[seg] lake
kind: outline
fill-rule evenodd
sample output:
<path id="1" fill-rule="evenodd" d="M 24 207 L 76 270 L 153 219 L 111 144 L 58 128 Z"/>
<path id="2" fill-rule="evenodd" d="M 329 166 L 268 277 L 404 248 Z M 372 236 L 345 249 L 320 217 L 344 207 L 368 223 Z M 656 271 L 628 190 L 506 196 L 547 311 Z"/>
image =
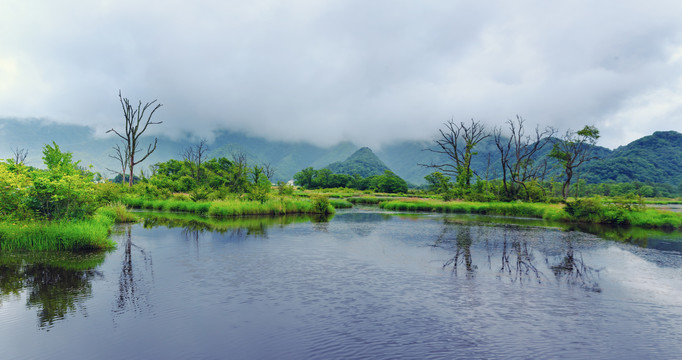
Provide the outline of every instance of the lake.
<path id="1" fill-rule="evenodd" d="M 459 215 L 395 214 L 363 208 L 341 211 L 327 222 L 301 217 L 259 218 L 219 221 L 180 215 L 159 216 L 147 213 L 145 223 L 119 226 L 112 236 L 119 243 L 117 250 L 102 254 L 16 254 L 0 256 L 0 346 L 2 359 L 341 359 L 564 358 L 679 358 L 682 351 L 682 238 L 680 233 L 627 234 L 622 231 L 604 231 L 602 236 L 532 220 Z"/>

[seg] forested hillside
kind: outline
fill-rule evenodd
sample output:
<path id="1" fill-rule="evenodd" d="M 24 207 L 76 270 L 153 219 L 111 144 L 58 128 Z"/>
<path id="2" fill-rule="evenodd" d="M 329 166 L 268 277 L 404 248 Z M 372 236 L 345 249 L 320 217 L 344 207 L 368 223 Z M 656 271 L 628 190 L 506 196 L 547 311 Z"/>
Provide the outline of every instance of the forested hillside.
<path id="1" fill-rule="evenodd" d="M 448 162 L 442 155 L 424 150 L 433 147 L 433 141 L 403 141 L 385 145 L 374 153 L 366 147 L 358 151 L 358 145 L 346 142 L 326 148 L 304 143 L 292 143 L 280 141 L 271 141 L 238 133 L 225 131 L 217 134 L 214 140 L 208 143 L 209 148 L 208 157 L 231 157 L 234 153 L 243 152 L 252 164 L 270 164 L 276 171 L 272 181 L 292 179 L 295 173 L 307 167 L 321 168 L 328 167 L 335 172 L 344 173 L 360 172 L 365 177 L 364 168 L 373 168 L 376 176 L 378 169 L 389 168 L 399 176 L 412 184 L 425 184 L 424 177 L 434 169 L 418 165 Z M 628 182 L 633 181 L 670 184 L 676 186 L 682 183 L 682 134 L 674 131 L 660 131 L 613 150 L 597 146 L 593 154 L 600 158 L 589 163 L 579 171 L 579 178 L 591 183 L 611 181 L 616 182 Z M 42 163 L 40 148 L 54 141 L 65 151 L 72 152 L 75 160 L 81 160 L 81 164 L 86 166 L 90 164 L 105 177 L 115 177 L 106 168 L 117 169 L 117 163 L 109 157 L 118 139 L 112 136 L 106 137 L 96 136 L 90 128 L 83 126 L 66 125 L 37 120 L 21 120 L 5 119 L 0 121 L 0 158 L 12 158 L 12 149 L 19 148 L 28 150 L 27 164 L 40 167 Z M 472 164 L 473 171 L 482 178 L 494 179 L 500 176 L 499 153 L 492 138 L 487 138 L 476 146 Z M 196 139 L 171 139 L 160 136 L 157 149 L 141 168 L 146 170 L 151 164 L 172 159 L 182 159 L 183 150 L 196 143 Z M 549 178 L 558 179 L 561 170 L 550 163 Z M 551 146 L 547 146 L 539 155 L 543 156 L 549 153 Z M 349 162 L 343 161 L 357 151 L 357 155 Z M 145 144 L 153 142 L 153 136 L 143 140 Z"/>
<path id="2" fill-rule="evenodd" d="M 621 182 L 640 181 L 638 182 L 666 183 L 676 185 L 682 183 L 682 134 L 674 131 L 660 131 L 639 139 L 625 146 L 621 146 L 600 159 L 589 163 L 584 170 L 584 178 L 589 182 L 597 183 L 609 181 Z"/>
<path id="3" fill-rule="evenodd" d="M 330 169 L 333 173 L 340 174 L 353 175 L 357 174 L 364 178 L 375 175 L 382 175 L 386 170 L 390 170 L 369 148 L 363 147 L 354 153 L 344 161 L 336 162 L 329 164 L 326 168 Z"/>

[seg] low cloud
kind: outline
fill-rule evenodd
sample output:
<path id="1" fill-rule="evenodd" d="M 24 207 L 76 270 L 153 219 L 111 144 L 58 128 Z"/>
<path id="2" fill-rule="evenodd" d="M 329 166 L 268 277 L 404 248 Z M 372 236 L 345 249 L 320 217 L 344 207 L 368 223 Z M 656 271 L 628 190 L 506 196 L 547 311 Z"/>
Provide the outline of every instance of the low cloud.
<path id="1" fill-rule="evenodd" d="M 575 1 L 561 5 L 538 1 L 480 3 L 444 1 L 219 1 L 122 1 L 11 1 L 0 4 L 0 117 L 40 117 L 59 122 L 88 125 L 101 135 L 110 128 L 122 126 L 118 89 L 133 101 L 158 99 L 164 106 L 155 117 L 165 123 L 149 130 L 175 137 L 192 136 L 209 138 L 216 129 L 236 130 L 271 139 L 311 142 L 322 146 L 348 140 L 360 145 L 378 146 L 396 139 L 430 139 L 444 121 L 475 118 L 495 127 L 519 114 L 531 124 L 552 125 L 562 130 L 594 124 L 603 132 L 601 144 L 613 148 L 658 130 L 682 130 L 682 59 L 682 24 L 679 20 L 682 4 L 660 1 L 637 2 L 609 1 L 603 2 Z"/>

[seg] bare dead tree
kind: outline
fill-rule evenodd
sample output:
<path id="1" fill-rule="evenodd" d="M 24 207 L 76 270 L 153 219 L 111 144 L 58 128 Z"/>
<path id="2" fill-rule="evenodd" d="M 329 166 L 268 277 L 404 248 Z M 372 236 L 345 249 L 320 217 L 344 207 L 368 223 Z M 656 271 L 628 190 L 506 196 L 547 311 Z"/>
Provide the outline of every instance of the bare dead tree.
<path id="1" fill-rule="evenodd" d="M 121 167 L 121 171 L 114 170 L 107 168 L 108 171 L 121 175 L 121 183 L 125 182 L 126 171 L 129 164 L 129 158 L 128 147 L 124 145 L 122 149 L 117 143 L 113 148 L 114 152 L 113 156 L 110 153 L 109 157 L 112 158 L 118 162 L 120 167 Z"/>
<path id="2" fill-rule="evenodd" d="M 15 147 L 11 149 L 13 154 L 14 163 L 17 164 L 24 164 L 26 158 L 28 154 L 28 149 L 16 147 Z"/>
<path id="3" fill-rule="evenodd" d="M 231 191 L 235 193 L 242 193 L 246 191 L 248 187 L 248 174 L 249 172 L 246 153 L 240 151 L 236 151 L 232 153 L 232 163 L 231 170 L 229 173 L 229 186 Z"/>
<path id="4" fill-rule="evenodd" d="M 276 170 L 271 164 L 272 163 L 267 162 L 262 164 L 262 170 L 265 176 L 270 180 L 274 177 Z"/>
<path id="5" fill-rule="evenodd" d="M 140 100 L 136 109 L 131 105 L 128 98 L 123 98 L 119 89 L 119 97 L 125 119 L 125 131 L 122 133 L 112 128 L 106 133 L 113 132 L 122 139 L 129 154 L 129 186 L 133 186 L 133 178 L 134 166 L 142 162 L 155 151 L 157 144 L 157 138 L 154 139 L 154 144 L 149 144 L 145 153 L 139 160 L 135 160 L 137 154 L 140 150 L 138 148 L 140 137 L 147 129 L 149 125 L 161 124 L 163 121 L 154 122 L 151 120 L 153 115 L 163 104 L 154 104 L 158 101 L 156 99 L 151 102 L 148 102 L 143 106 Z M 145 121 L 145 114 L 151 107 L 151 109 Z"/>
<path id="6" fill-rule="evenodd" d="M 195 145 L 186 148 L 183 153 L 183 158 L 190 166 L 193 176 L 198 183 L 201 179 L 201 165 L 204 161 L 207 153 L 209 149 L 206 139 L 201 139 L 199 143 Z"/>
<path id="7" fill-rule="evenodd" d="M 479 121 L 471 120 L 470 126 L 463 122 L 455 123 L 453 119 L 444 123 L 445 129 L 439 129 L 440 138 L 434 140 L 435 146 L 426 150 L 438 154 L 445 155 L 449 161 L 441 163 L 419 164 L 419 165 L 436 169 L 447 175 L 454 176 L 457 178 L 458 182 L 470 186 L 471 177 L 476 173 L 471 169 L 471 163 L 472 157 L 476 154 L 472 149 L 481 141 L 490 136 L 487 132 L 484 124 Z"/>
<path id="8" fill-rule="evenodd" d="M 552 138 L 556 131 L 555 129 L 548 127 L 541 131 L 538 125 L 536 127 L 534 133 L 526 136 L 524 124 L 525 119 L 517 115 L 515 121 L 510 119 L 507 122 L 510 135 L 506 140 L 503 138 L 501 129 L 497 128 L 493 131 L 494 139 L 496 146 L 500 152 L 503 175 L 503 184 L 505 191 L 509 196 L 516 192 L 509 187 L 507 182 L 508 178 L 515 185 L 524 189 L 526 195 L 530 198 L 530 192 L 528 186 L 530 182 L 544 179 L 547 168 L 547 160 L 538 158 L 540 152 L 545 146 L 551 142 Z"/>

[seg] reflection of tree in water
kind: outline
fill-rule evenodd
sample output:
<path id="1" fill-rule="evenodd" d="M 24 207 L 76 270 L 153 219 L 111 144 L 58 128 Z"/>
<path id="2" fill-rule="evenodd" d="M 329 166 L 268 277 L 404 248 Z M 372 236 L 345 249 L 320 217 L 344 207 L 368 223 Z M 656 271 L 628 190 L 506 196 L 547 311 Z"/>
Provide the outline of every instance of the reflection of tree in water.
<path id="1" fill-rule="evenodd" d="M 94 268 L 104 260 L 104 254 L 90 256 L 86 255 L 60 258 L 50 255 L 41 255 L 42 258 L 31 255 L 11 259 L 0 266 L 0 295 L 5 296 L 12 295 L 19 295 L 22 290 L 27 289 L 27 308 L 38 308 L 38 322 L 41 329 L 49 329 L 55 321 L 63 319 L 67 314 L 78 309 L 85 310 L 83 302 L 91 296 L 92 289 L 91 284 L 92 280 L 104 277 L 102 273 Z"/>
<path id="2" fill-rule="evenodd" d="M 444 263 L 443 268 L 451 266 L 453 267 L 452 271 L 456 274 L 459 266 L 464 264 L 467 277 L 472 277 L 477 266 L 473 265 L 471 253 L 472 238 L 471 234 L 472 228 L 469 226 L 449 226 L 446 222 L 441 233 L 433 246 L 450 248 L 454 247 L 455 253 L 453 257 Z M 451 231 L 455 232 L 454 236 L 448 236 Z"/>
<path id="3" fill-rule="evenodd" d="M 381 222 L 391 219 L 391 215 L 387 214 L 366 212 L 349 212 L 341 214 L 335 216 L 335 222 L 345 223 L 351 231 L 361 237 L 367 237 L 374 231 Z"/>
<path id="4" fill-rule="evenodd" d="M 149 306 L 146 300 L 146 293 L 147 289 L 143 276 L 144 272 L 135 271 L 133 255 L 139 253 L 141 256 L 146 269 L 148 269 L 153 277 L 153 265 L 151 255 L 141 248 L 133 243 L 131 234 L 132 226 L 127 226 L 125 234 L 124 257 L 119 278 L 119 291 L 114 312 L 118 314 L 126 312 L 127 310 L 140 311 Z"/>
<path id="5" fill-rule="evenodd" d="M 313 229 L 316 231 L 321 232 L 328 232 L 329 222 L 329 221 L 332 217 L 332 215 L 328 214 L 316 214 L 318 215 L 314 215 L 311 219 L 313 225 Z"/>
<path id="6" fill-rule="evenodd" d="M 27 266 L 24 272 L 27 284 L 30 289 L 27 304 L 29 308 L 36 307 L 40 309 L 38 313 L 40 327 L 52 325 L 56 319 L 62 320 L 66 314 L 77 309 L 79 304 L 91 296 L 91 281 L 95 278 L 102 278 L 102 273 L 93 269 L 78 271 L 64 270 L 53 266 L 39 264 Z"/>
<path id="7" fill-rule="evenodd" d="M 570 234 L 550 241 L 553 247 L 544 249 L 533 249 L 545 243 L 543 230 L 539 229 L 529 232 L 520 227 L 514 226 L 504 226 L 472 225 L 465 222 L 444 219 L 442 230 L 432 246 L 447 249 L 453 251 L 453 256 L 444 263 L 443 268 L 452 267 L 453 273 L 457 274 L 458 270 L 463 267 L 467 277 L 473 276 L 478 268 L 471 253 L 477 249 L 487 251 L 488 268 L 497 270 L 498 278 L 506 277 L 513 282 L 533 281 L 539 283 L 550 280 L 538 266 L 535 250 L 547 254 L 553 254 L 558 260 L 553 266 L 548 255 L 545 259 L 545 263 L 554 275 L 557 281 L 580 286 L 591 291 L 601 291 L 593 275 L 599 272 L 584 263 L 581 253 L 575 249 L 574 242 Z"/>
<path id="8" fill-rule="evenodd" d="M 598 278 L 598 270 L 585 264 L 581 253 L 576 254 L 572 238 L 572 232 L 569 232 L 565 238 L 567 243 L 566 254 L 562 256 L 560 261 L 556 264 L 550 266 L 558 282 L 564 281 L 571 285 L 578 285 L 588 290 L 596 292 L 602 292 L 595 278 L 595 273 Z"/>
<path id="9" fill-rule="evenodd" d="M 194 215 L 167 213 L 147 213 L 143 215 L 144 217 L 144 228 L 151 228 L 162 226 L 173 228 L 179 227 L 183 228 L 183 233 L 188 240 L 198 241 L 200 234 L 211 232 L 223 235 L 227 234 L 231 238 L 236 238 L 241 239 L 247 236 L 268 238 L 268 229 L 274 226 L 284 226 L 294 222 L 298 222 L 311 220 L 316 223 L 328 221 L 328 217 L 315 217 L 311 219 L 309 216 L 241 216 L 224 218 L 199 217 Z"/>
<path id="10" fill-rule="evenodd" d="M 512 282 L 534 279 L 539 283 L 541 283 L 545 275 L 533 264 L 534 258 L 532 249 L 529 249 L 527 240 L 519 240 L 518 236 L 512 236 L 512 239 L 509 239 L 509 228 L 505 227 L 503 231 L 501 262 L 501 266 L 499 270 L 499 275 L 504 274 L 510 278 Z M 517 229 L 514 233 L 518 233 Z"/>

